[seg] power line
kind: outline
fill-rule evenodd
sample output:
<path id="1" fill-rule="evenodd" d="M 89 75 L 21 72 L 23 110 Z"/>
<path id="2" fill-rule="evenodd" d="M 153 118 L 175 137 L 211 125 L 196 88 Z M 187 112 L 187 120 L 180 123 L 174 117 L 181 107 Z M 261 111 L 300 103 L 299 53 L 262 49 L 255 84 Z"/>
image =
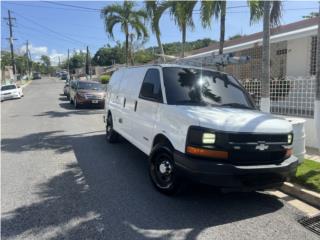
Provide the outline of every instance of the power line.
<path id="1" fill-rule="evenodd" d="M 99 11 L 100 13 L 101 9 L 92 8 L 80 6 L 69 4 L 65 4 L 60 2 L 44 1 L 42 1 L 50 4 L 52 4 L 64 6 L 75 8 L 88 10 L 95 11 Z"/>
<path id="2" fill-rule="evenodd" d="M 59 36 L 60 37 L 62 37 L 69 40 L 70 41 L 81 43 L 81 44 L 85 45 L 87 44 L 83 42 L 75 39 L 64 34 L 62 34 L 43 25 L 38 23 L 35 21 L 27 17 L 26 17 L 19 13 L 15 11 L 14 13 L 15 13 L 26 20 L 33 23 L 34 24 L 51 32 Z"/>
<path id="3" fill-rule="evenodd" d="M 59 10 L 74 11 L 78 11 L 90 13 L 95 13 L 95 11 L 91 11 L 82 9 L 69 8 L 57 7 L 48 6 L 36 5 L 29 5 L 24 3 L 18 2 L 8 2 L 7 0 L 6 4 L 13 4 L 13 5 L 29 7 L 34 8 L 42 8 L 54 10 L 54 9 Z"/>

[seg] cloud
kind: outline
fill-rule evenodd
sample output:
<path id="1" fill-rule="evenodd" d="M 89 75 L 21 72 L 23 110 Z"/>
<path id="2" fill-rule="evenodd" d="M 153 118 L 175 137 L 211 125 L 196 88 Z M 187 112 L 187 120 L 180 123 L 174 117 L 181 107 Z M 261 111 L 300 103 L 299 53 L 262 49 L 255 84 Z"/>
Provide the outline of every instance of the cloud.
<path id="1" fill-rule="evenodd" d="M 37 62 L 41 61 L 41 55 L 45 55 L 49 56 L 51 63 L 51 65 L 56 66 L 59 64 L 59 57 L 61 63 L 65 60 L 67 59 L 67 55 L 63 53 L 59 53 L 56 49 L 53 49 L 49 55 L 48 47 L 44 46 L 33 46 L 31 43 L 29 46 L 29 50 L 31 54 L 32 58 L 33 61 Z M 25 54 L 26 52 L 26 45 L 24 45 L 19 49 L 19 53 L 21 54 Z"/>
<path id="2" fill-rule="evenodd" d="M 67 55 L 63 53 L 59 53 L 57 50 L 53 49 L 49 55 L 51 62 L 51 63 L 53 66 L 57 66 L 59 63 L 59 57 L 60 59 L 61 64 L 63 61 L 67 59 Z"/>
<path id="3" fill-rule="evenodd" d="M 46 55 L 48 54 L 48 47 L 44 46 L 37 46 L 39 47 L 33 46 L 31 43 L 29 46 L 29 50 L 32 56 L 33 55 L 37 56 Z M 26 54 L 26 45 L 24 45 L 20 48 L 20 52 L 24 54 L 25 52 Z"/>

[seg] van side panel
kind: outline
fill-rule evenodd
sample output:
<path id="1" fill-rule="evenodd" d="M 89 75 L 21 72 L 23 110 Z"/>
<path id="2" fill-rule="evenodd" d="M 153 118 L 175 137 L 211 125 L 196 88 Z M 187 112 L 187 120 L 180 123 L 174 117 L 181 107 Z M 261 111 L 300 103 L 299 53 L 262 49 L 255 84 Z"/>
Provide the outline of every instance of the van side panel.
<path id="1" fill-rule="evenodd" d="M 113 73 L 113 74 L 110 80 L 110 82 L 108 86 L 105 104 L 106 102 L 106 118 L 109 110 L 110 110 L 112 114 L 113 118 L 113 123 L 115 130 L 117 127 L 117 119 L 119 114 L 118 110 L 120 104 L 118 94 L 124 71 L 123 69 L 120 69 Z"/>
<path id="2" fill-rule="evenodd" d="M 147 67 L 136 67 L 134 68 L 128 68 L 125 73 L 123 77 L 123 81 L 121 84 L 119 92 L 119 97 L 122 102 L 122 107 L 120 111 L 121 113 L 121 125 L 119 131 L 120 134 L 133 144 L 137 146 L 141 151 L 141 145 L 137 140 L 134 129 L 137 127 L 137 124 L 135 116 L 135 107 L 137 100 L 138 102 L 138 97 L 143 79 L 147 70 Z"/>
<path id="3" fill-rule="evenodd" d="M 191 120 L 190 118 L 186 118 L 185 115 L 179 113 L 174 105 L 160 104 L 157 120 L 154 138 L 158 134 L 162 134 L 167 137 L 173 146 L 175 150 L 177 150 L 184 153 L 185 151 L 186 138 L 189 126 L 198 126 L 199 124 L 198 120 Z"/>

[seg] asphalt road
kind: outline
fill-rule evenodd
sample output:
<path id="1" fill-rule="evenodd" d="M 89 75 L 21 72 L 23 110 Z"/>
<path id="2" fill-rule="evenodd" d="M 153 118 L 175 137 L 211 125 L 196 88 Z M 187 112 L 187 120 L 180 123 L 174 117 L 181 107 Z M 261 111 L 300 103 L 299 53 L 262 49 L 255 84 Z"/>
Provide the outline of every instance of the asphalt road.
<path id="1" fill-rule="evenodd" d="M 147 157 L 127 142 L 111 145 L 106 143 L 104 135 L 104 125 L 102 119 L 103 110 L 93 109 L 74 110 L 62 94 L 63 81 L 55 79 L 42 79 L 35 81 L 24 90 L 26 96 L 22 99 L 2 102 L 1 125 L 2 137 L 1 195 L 2 193 L 1 209 L 2 239 L 149 239 L 298 239 L 319 239 L 319 237 L 301 226 L 295 220 L 302 215 L 297 210 L 272 196 L 262 192 L 250 193 L 234 193 L 222 194 L 208 187 L 192 186 L 183 195 L 176 197 L 168 197 L 156 192 L 150 183 L 147 171 Z"/>

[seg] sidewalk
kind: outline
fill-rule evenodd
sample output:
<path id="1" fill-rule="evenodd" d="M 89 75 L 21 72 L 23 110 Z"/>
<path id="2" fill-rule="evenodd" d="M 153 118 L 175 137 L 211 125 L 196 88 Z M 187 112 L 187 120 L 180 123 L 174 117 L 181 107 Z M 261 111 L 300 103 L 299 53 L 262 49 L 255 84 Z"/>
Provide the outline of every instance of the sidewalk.
<path id="1" fill-rule="evenodd" d="M 314 148 L 308 148 L 307 146 L 306 150 L 305 159 L 314 160 L 312 161 L 320 162 L 320 154 L 319 150 L 318 150 Z"/>

